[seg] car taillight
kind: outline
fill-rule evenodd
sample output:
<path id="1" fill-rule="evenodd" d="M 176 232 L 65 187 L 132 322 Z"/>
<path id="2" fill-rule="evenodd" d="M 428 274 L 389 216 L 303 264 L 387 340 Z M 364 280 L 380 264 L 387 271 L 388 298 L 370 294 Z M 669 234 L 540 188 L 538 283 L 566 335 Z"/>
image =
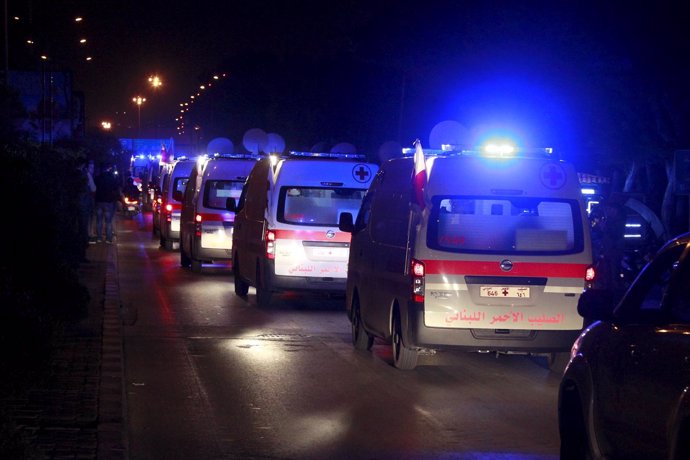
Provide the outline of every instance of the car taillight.
<path id="1" fill-rule="evenodd" d="M 201 237 L 202 230 L 201 232 L 201 226 L 203 218 L 200 214 L 196 214 L 195 217 L 195 236 L 199 238 L 200 237 Z"/>
<path id="2" fill-rule="evenodd" d="M 593 282 L 596 278 L 596 270 L 593 265 L 592 267 L 591 265 L 587 267 L 585 274 L 585 281 L 589 282 Z"/>
<path id="3" fill-rule="evenodd" d="M 172 204 L 167 204 L 165 207 L 166 211 L 168 212 L 172 212 L 173 208 Z"/>
<path id="4" fill-rule="evenodd" d="M 425 267 L 423 263 L 413 258 L 411 262 L 410 272 L 412 279 L 412 293 L 413 301 L 423 303 L 424 301 L 424 285 Z"/>
<path id="5" fill-rule="evenodd" d="M 275 259 L 275 242 L 276 236 L 274 231 L 270 230 L 266 230 L 265 235 L 265 251 L 267 259 Z"/>

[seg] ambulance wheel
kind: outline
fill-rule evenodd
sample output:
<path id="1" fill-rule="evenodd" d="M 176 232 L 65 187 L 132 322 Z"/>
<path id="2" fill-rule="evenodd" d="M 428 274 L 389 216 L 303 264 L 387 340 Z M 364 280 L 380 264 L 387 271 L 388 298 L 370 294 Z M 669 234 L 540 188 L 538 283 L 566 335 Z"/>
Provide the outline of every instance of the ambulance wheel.
<path id="1" fill-rule="evenodd" d="M 547 361 L 548 369 L 552 372 L 559 374 L 563 373 L 570 359 L 570 353 L 566 352 L 556 352 L 554 353 L 550 353 L 547 357 Z"/>
<path id="2" fill-rule="evenodd" d="M 181 248 L 180 249 L 180 263 L 183 268 L 187 268 L 190 266 L 191 262 L 190 258 L 186 255 L 185 251 Z"/>
<path id="3" fill-rule="evenodd" d="M 352 333 L 352 342 L 355 349 L 362 351 L 367 351 L 371 349 L 374 339 L 366 332 L 362 326 L 361 313 L 358 299 L 355 297 L 352 307 L 351 329 Z"/>
<path id="4" fill-rule="evenodd" d="M 191 268 L 192 272 L 196 273 L 200 273 L 202 268 L 202 264 L 200 260 L 192 258 L 190 259 L 191 263 Z"/>
<path id="5" fill-rule="evenodd" d="M 257 303 L 259 307 L 264 308 L 269 307 L 271 302 L 272 292 L 268 289 L 261 287 L 256 286 Z"/>
<path id="6" fill-rule="evenodd" d="M 270 303 L 272 294 L 271 290 L 270 285 L 261 275 L 261 267 L 257 260 L 256 272 L 255 285 L 256 283 L 255 291 L 256 289 L 257 305 L 263 308 L 270 306 Z"/>
<path id="7" fill-rule="evenodd" d="M 402 335 L 402 326 L 400 317 L 400 313 L 396 309 L 393 316 L 392 341 L 393 363 L 395 367 L 401 370 L 411 370 L 415 368 L 417 364 L 418 354 L 417 350 L 406 347 L 403 342 Z"/>
<path id="8" fill-rule="evenodd" d="M 235 294 L 240 297 L 244 298 L 248 295 L 249 285 L 240 277 L 239 268 L 239 264 L 233 263 L 233 268 L 234 288 Z"/>

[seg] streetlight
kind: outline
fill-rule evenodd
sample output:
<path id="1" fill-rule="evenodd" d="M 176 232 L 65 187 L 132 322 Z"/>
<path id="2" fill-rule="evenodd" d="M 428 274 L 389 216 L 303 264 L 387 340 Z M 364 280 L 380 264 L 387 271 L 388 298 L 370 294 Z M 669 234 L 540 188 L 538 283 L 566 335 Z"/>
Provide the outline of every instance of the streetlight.
<path id="1" fill-rule="evenodd" d="M 137 105 L 138 111 L 138 130 L 140 134 L 141 128 L 141 106 L 146 100 L 146 98 L 141 96 L 136 96 L 131 100 Z"/>
<path id="2" fill-rule="evenodd" d="M 156 75 L 155 75 L 148 77 L 148 80 L 151 85 L 154 89 L 158 89 L 162 85 L 162 81 L 160 77 Z"/>

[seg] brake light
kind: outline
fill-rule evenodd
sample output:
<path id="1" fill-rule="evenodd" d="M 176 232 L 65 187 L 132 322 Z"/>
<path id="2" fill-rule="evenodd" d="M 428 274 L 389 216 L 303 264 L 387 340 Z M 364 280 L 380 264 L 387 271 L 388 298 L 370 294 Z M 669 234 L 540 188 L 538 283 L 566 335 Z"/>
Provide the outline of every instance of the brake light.
<path id="1" fill-rule="evenodd" d="M 274 231 L 270 230 L 266 230 L 265 235 L 265 251 L 267 259 L 275 259 L 275 242 L 276 236 Z"/>
<path id="2" fill-rule="evenodd" d="M 124 198 L 125 204 L 137 204 L 138 202 L 137 200 L 133 200 L 127 197 Z"/>
<path id="3" fill-rule="evenodd" d="M 168 212 L 172 212 L 173 208 L 172 204 L 167 204 L 165 207 L 166 211 Z"/>
<path id="4" fill-rule="evenodd" d="M 202 235 L 202 219 L 203 221 L 202 215 L 196 213 L 195 218 L 195 237 L 200 238 Z"/>
<path id="5" fill-rule="evenodd" d="M 412 279 L 412 297 L 414 302 L 418 302 L 423 303 L 424 301 L 425 290 L 424 287 L 425 268 L 424 263 L 415 259 L 412 259 L 410 268 L 410 272 Z"/>
<path id="6" fill-rule="evenodd" d="M 589 282 L 593 282 L 596 278 L 596 270 L 593 265 L 592 267 L 591 265 L 587 267 L 585 274 L 585 281 Z"/>

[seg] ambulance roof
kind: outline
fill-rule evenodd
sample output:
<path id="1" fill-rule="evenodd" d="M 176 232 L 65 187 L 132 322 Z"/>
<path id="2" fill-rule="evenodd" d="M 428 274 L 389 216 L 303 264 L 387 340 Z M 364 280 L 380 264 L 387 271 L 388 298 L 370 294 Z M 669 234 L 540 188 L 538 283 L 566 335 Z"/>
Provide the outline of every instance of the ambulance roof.
<path id="1" fill-rule="evenodd" d="M 368 188 L 374 175 L 379 170 L 377 165 L 363 161 L 357 161 L 353 158 L 320 157 L 316 156 L 304 157 L 300 156 L 294 157 L 290 156 L 276 161 L 273 176 L 274 183 L 278 185 L 295 185 L 322 187 L 333 186 L 359 188 Z"/>
<path id="2" fill-rule="evenodd" d="M 496 195 L 574 197 L 580 197 L 580 187 L 578 177 L 572 165 L 566 162 L 552 159 L 546 156 L 536 157 L 488 157 L 473 155 L 452 155 L 450 156 L 431 156 L 426 162 L 428 177 L 427 194 L 432 195 L 452 194 L 460 192 L 464 195 Z"/>
<path id="3" fill-rule="evenodd" d="M 244 181 L 247 177 L 258 159 L 258 156 L 248 155 L 243 156 L 236 156 L 230 157 L 226 156 L 212 157 L 205 163 L 203 175 L 206 178 L 210 178 L 226 180 L 235 180 Z"/>

